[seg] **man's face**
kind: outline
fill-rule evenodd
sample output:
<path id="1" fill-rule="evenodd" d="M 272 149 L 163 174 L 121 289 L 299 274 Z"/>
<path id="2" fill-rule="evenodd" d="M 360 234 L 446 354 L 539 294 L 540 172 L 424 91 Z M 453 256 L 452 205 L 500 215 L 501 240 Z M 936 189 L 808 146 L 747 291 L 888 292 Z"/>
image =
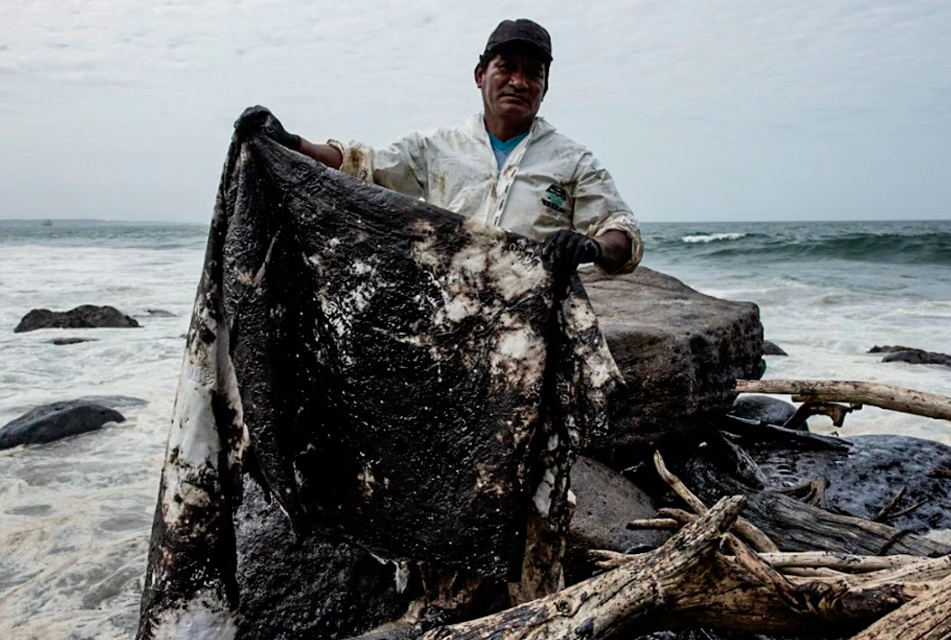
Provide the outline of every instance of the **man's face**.
<path id="1" fill-rule="evenodd" d="M 494 56 L 485 69 L 480 66 L 476 68 L 475 77 L 477 86 L 481 89 L 486 115 L 499 118 L 512 122 L 524 122 L 533 120 L 539 109 L 547 89 L 545 64 L 537 58 L 517 52 L 503 52 Z"/>

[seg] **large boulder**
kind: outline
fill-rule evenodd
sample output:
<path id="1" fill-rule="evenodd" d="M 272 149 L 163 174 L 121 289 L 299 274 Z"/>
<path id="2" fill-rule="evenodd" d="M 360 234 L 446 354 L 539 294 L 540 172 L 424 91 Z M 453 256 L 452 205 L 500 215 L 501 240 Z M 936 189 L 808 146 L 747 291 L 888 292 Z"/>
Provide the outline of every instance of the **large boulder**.
<path id="1" fill-rule="evenodd" d="M 603 464 L 580 456 L 570 471 L 570 486 L 576 497 L 576 507 L 570 525 L 565 562 L 566 578 L 570 584 L 587 578 L 595 573 L 588 552 L 592 550 L 605 550 L 625 553 L 638 552 L 661 546 L 670 537 L 670 532 L 657 530 L 629 530 L 625 527 L 631 520 L 655 517 L 657 508 L 649 496 L 623 476 Z"/>
<path id="2" fill-rule="evenodd" d="M 762 373 L 763 333 L 758 307 L 753 303 L 727 301 L 699 293 L 675 278 L 640 266 L 633 274 L 611 277 L 592 272 L 585 273 L 583 277 L 588 294 L 612 353 L 626 380 L 627 388 L 615 401 L 610 430 L 603 434 L 592 434 L 586 454 L 609 464 L 622 465 L 633 457 L 639 457 L 663 439 L 679 438 L 702 429 L 715 417 L 727 412 L 735 399 L 735 379 L 758 379 Z"/>
<path id="3" fill-rule="evenodd" d="M 23 317 L 14 330 L 17 333 L 49 328 L 136 328 L 141 325 L 134 319 L 111 306 L 82 305 L 68 311 L 62 312 L 45 309 L 33 309 Z"/>
<path id="4" fill-rule="evenodd" d="M 55 403 L 38 407 L 15 419 L 0 428 L 0 449 L 5 449 L 24 444 L 43 444 L 71 436 L 96 430 L 109 422 L 125 422 L 125 417 L 119 412 L 107 406 L 83 400 L 75 400 Z"/>

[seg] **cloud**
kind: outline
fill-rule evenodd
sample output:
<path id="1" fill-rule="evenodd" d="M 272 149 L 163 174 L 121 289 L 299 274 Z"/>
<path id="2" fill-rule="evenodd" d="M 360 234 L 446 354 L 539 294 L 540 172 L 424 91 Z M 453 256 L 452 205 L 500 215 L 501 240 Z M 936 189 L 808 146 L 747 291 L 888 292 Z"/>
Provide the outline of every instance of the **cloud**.
<path id="1" fill-rule="evenodd" d="M 481 106 L 470 75 L 489 32 L 502 17 L 531 16 L 551 30 L 554 46 L 552 88 L 542 112 L 561 130 L 591 147 L 613 172 L 623 193 L 647 220 L 769 216 L 779 205 L 793 216 L 951 215 L 951 187 L 946 179 L 951 135 L 951 5 L 938 1 L 800 0 L 776 4 L 742 0 L 599 2 L 416 2 L 283 3 L 260 0 L 179 2 L 85 0 L 71 3 L 41 0 L 7 6 L 0 32 L 0 157 L 6 175 L 0 181 L 0 216 L 69 217 L 81 205 L 106 217 L 206 220 L 233 118 L 246 104 L 266 103 L 291 129 L 313 139 L 354 137 L 379 145 L 408 130 L 458 123 Z M 63 189 L 38 190 L 53 164 L 62 172 Z M 82 160 L 81 179 L 66 175 Z"/>

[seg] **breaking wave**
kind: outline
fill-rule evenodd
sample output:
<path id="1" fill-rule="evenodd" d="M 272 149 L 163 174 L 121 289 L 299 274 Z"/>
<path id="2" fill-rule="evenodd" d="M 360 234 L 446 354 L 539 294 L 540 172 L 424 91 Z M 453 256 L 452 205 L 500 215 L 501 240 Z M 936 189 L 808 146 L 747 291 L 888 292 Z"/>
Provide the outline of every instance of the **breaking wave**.
<path id="1" fill-rule="evenodd" d="M 879 264 L 932 265 L 951 265 L 951 224 L 947 221 L 919 223 L 741 223 L 709 225 L 705 230 L 702 225 L 673 224 L 666 226 L 646 226 L 645 248 L 648 253 L 694 258 L 763 263 L 809 260 L 815 262 L 833 260 Z"/>
<path id="2" fill-rule="evenodd" d="M 729 248 L 716 252 L 724 258 L 742 253 L 747 255 L 768 256 L 774 258 L 814 259 L 819 260 L 831 259 L 892 264 L 926 264 L 951 265 L 951 233 L 943 233 L 908 235 L 891 233 L 878 234 L 853 233 L 830 237 L 809 238 L 787 243 L 758 243 L 740 248 Z"/>
<path id="3" fill-rule="evenodd" d="M 737 240 L 746 237 L 748 233 L 731 232 L 733 233 L 718 233 L 683 236 L 682 241 L 689 244 L 702 243 L 707 243 L 721 241 Z"/>

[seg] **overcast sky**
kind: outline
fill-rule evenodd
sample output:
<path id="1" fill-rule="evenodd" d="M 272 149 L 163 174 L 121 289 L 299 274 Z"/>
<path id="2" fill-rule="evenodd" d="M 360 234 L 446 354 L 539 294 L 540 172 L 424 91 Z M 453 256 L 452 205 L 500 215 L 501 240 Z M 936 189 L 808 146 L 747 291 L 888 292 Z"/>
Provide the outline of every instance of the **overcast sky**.
<path id="1" fill-rule="evenodd" d="M 925 0 L 650 1 L 456 2 L 185 0 L 3 0 L 0 28 L 0 218 L 94 218 L 204 222 L 209 218 L 232 123 L 245 106 L 260 103 L 272 109 L 288 129 L 313 140 L 355 138 L 379 146 L 410 130 L 457 124 L 482 106 L 471 72 L 490 32 L 501 18 L 532 17 L 552 32 L 554 58 L 550 91 L 540 112 L 565 134 L 590 147 L 613 174 L 624 197 L 643 221 L 951 218 L 951 1 Z"/>

